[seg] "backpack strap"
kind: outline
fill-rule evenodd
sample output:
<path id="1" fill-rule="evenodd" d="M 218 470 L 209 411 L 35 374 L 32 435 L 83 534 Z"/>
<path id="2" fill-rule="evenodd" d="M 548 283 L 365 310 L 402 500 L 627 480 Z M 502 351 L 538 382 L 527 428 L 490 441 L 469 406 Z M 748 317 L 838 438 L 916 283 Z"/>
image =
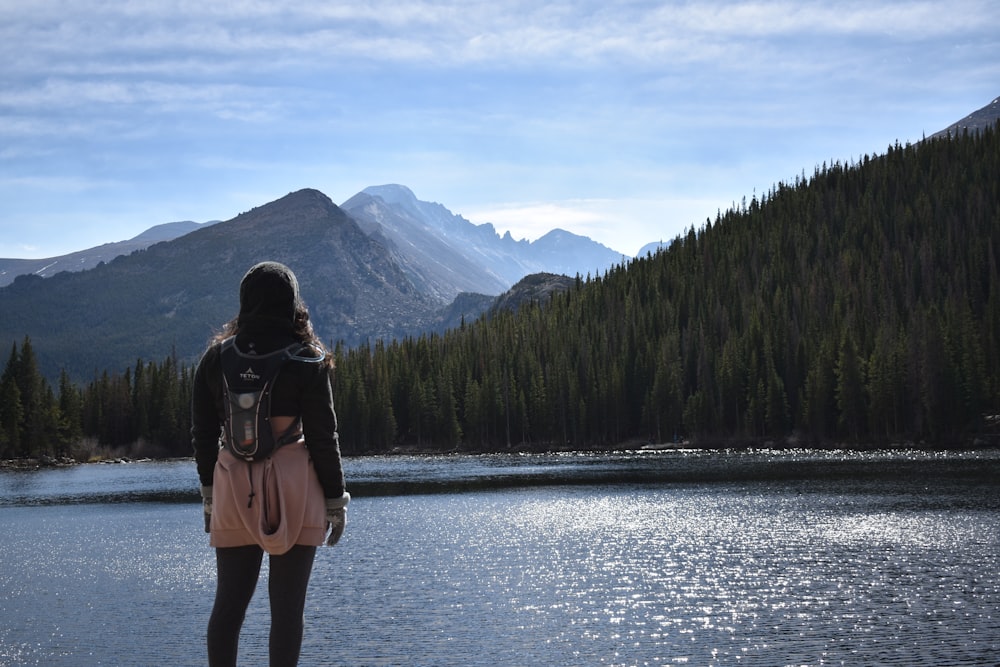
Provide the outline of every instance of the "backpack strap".
<path id="1" fill-rule="evenodd" d="M 324 359 L 326 355 L 322 351 L 310 344 L 295 343 L 285 348 L 287 355 L 287 361 L 294 361 L 306 363 L 321 363 Z M 301 418 L 298 418 L 275 440 L 275 449 L 295 441 L 299 438 L 301 430 Z M 317 356 L 313 356 L 308 353 L 314 352 Z"/>

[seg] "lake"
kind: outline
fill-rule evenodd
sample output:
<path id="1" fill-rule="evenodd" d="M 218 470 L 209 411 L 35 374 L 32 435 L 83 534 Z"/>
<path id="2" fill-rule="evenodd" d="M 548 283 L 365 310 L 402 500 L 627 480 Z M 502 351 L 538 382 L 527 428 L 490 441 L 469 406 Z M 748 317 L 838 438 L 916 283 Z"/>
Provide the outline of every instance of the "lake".
<path id="1" fill-rule="evenodd" d="M 347 530 L 339 546 L 319 549 L 309 596 L 301 665 L 945 665 L 996 665 L 1000 654 L 1000 454 L 996 451 L 702 451 L 680 450 L 595 454 L 371 457 L 344 460 L 352 501 Z M 204 535 L 193 461 L 169 461 L 0 472 L 0 528 L 5 538 L 0 576 L 0 665 L 205 665 L 204 634 L 214 592 L 214 555 Z M 247 616 L 241 648 L 242 665 L 266 665 L 268 614 L 263 580 Z"/>

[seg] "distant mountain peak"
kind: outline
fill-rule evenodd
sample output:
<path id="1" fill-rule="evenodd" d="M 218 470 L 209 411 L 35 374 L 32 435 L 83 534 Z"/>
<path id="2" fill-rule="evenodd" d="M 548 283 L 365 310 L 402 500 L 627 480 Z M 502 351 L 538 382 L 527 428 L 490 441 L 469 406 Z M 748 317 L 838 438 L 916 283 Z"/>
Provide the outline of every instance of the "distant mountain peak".
<path id="1" fill-rule="evenodd" d="M 353 216 L 370 235 L 380 234 L 393 241 L 399 260 L 415 283 L 447 300 L 462 292 L 476 292 L 482 294 L 499 294 L 527 275 L 543 272 L 562 273 L 569 276 L 608 268 L 624 259 L 621 255 L 589 239 L 561 229 L 554 229 L 535 242 L 515 242 L 508 232 L 502 238 L 491 223 L 474 224 L 440 204 L 420 200 L 408 187 L 396 183 L 368 187 L 341 205 L 344 211 Z"/>
<path id="2" fill-rule="evenodd" d="M 362 192 L 380 198 L 388 204 L 415 204 L 418 200 L 415 194 L 408 187 L 398 184 L 386 184 L 382 185 L 365 187 Z"/>
<path id="3" fill-rule="evenodd" d="M 370 186 L 364 189 L 361 194 L 382 200 L 386 205 L 415 219 L 439 229 L 458 224 L 469 223 L 465 219 L 454 214 L 441 204 L 420 200 L 407 186 L 396 184 L 387 184 L 376 186 Z"/>
<path id="4" fill-rule="evenodd" d="M 566 243 L 575 243 L 586 242 L 589 244 L 595 244 L 603 248 L 607 247 L 591 239 L 560 228 L 554 228 L 536 240 L 532 245 L 536 245 L 543 246 L 547 244 Z"/>
<path id="5" fill-rule="evenodd" d="M 10 284 L 17 276 L 30 274 L 42 277 L 50 277 L 64 271 L 75 272 L 88 270 L 121 256 L 145 249 L 156 243 L 173 240 L 204 227 L 210 227 L 219 221 L 215 220 L 209 222 L 201 223 L 186 221 L 173 222 L 156 225 L 127 240 L 108 243 L 55 257 L 35 259 L 0 258 L 0 287 Z"/>
<path id="6" fill-rule="evenodd" d="M 317 206 L 324 209 L 328 209 L 332 207 L 336 208 L 336 204 L 325 194 L 317 189 L 309 188 L 305 188 L 290 193 L 278 199 L 255 208 L 255 210 L 260 210 L 277 209 L 284 210 L 307 207 L 312 207 Z"/>

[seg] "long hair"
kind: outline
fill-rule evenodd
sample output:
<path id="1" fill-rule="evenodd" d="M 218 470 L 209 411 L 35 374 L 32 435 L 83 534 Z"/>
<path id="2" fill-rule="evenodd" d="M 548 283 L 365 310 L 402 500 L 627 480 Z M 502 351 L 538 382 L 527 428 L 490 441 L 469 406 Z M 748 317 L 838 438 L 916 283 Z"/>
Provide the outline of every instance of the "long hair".
<path id="1" fill-rule="evenodd" d="M 296 300 L 292 331 L 293 336 L 299 341 L 315 348 L 323 354 L 323 365 L 329 369 L 334 368 L 334 361 L 333 356 L 316 334 L 312 325 L 308 311 L 304 304 Z M 240 334 L 239 317 L 238 314 L 225 324 L 221 330 L 212 337 L 211 344 L 217 344 L 228 338 Z"/>

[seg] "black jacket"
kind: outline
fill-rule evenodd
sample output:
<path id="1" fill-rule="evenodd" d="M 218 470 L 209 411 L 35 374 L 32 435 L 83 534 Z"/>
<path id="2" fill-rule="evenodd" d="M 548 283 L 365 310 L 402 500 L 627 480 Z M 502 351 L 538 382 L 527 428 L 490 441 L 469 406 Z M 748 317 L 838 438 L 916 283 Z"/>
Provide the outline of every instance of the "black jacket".
<path id="1" fill-rule="evenodd" d="M 271 400 L 272 415 L 297 416 L 302 420 L 304 438 L 325 496 L 329 498 L 340 498 L 346 490 L 338 438 L 330 371 L 324 364 L 290 361 L 285 364 L 276 380 Z M 211 486 L 225 415 L 220 349 L 222 343 L 215 343 L 206 350 L 196 370 L 192 392 L 192 440 L 200 483 L 205 486 Z M 264 354 L 286 347 L 297 340 L 288 333 L 264 330 L 242 331 L 235 341 L 241 351 L 248 352 L 252 349 Z"/>

